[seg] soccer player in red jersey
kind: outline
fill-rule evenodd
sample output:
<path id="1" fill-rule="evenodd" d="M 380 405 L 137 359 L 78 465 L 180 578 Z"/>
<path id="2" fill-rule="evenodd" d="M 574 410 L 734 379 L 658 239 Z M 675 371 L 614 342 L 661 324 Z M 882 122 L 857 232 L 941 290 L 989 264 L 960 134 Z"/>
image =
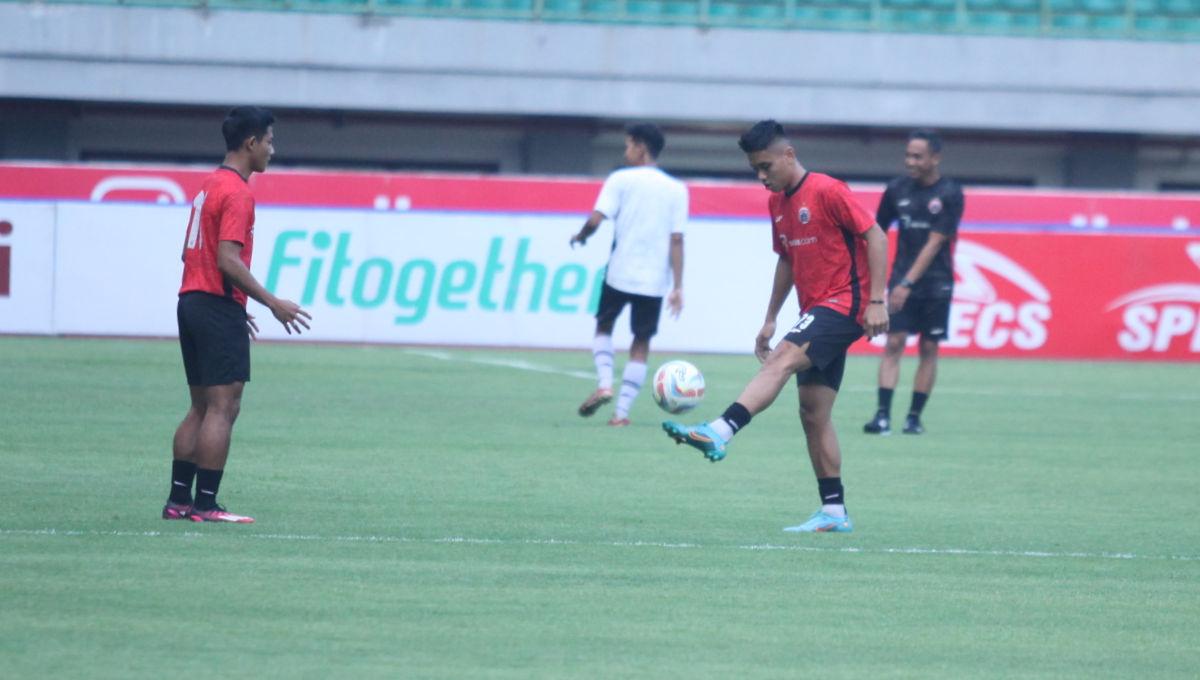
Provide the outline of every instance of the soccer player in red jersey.
<path id="1" fill-rule="evenodd" d="M 854 526 L 846 511 L 840 473 L 841 454 L 830 414 L 843 377 L 847 348 L 865 333 L 870 337 L 887 332 L 889 319 L 885 299 L 887 237 L 867 211 L 857 204 L 846 184 L 829 176 L 808 171 L 798 161 L 794 150 L 777 121 L 759 121 L 738 142 L 763 185 L 773 193 L 769 200 L 774 250 L 778 255 L 765 321 L 756 339 L 755 354 L 764 364 L 733 404 L 716 421 L 689 427 L 670 421 L 662 423 L 670 438 L 701 450 L 713 463 L 724 458 L 728 442 L 758 414 L 770 406 L 793 374 L 797 378 L 801 419 L 823 506 L 801 525 L 784 528 L 794 532 L 850 532 Z M 769 344 L 776 331 L 776 318 L 793 284 L 799 298 L 801 318 L 772 351 Z"/>
<path id="2" fill-rule="evenodd" d="M 217 503 L 217 494 L 228 454 L 233 424 L 238 416 L 244 384 L 250 379 L 249 343 L 259 329 L 246 310 L 247 295 L 267 307 L 289 334 L 308 328 L 309 314 L 294 302 L 277 297 L 263 287 L 249 271 L 253 248 L 254 200 L 248 181 L 252 173 L 265 171 L 273 153 L 273 115 L 264 109 L 248 106 L 231 109 L 221 128 L 228 148 L 223 164 L 204 181 L 201 192 L 194 199 L 183 251 L 184 271 L 177 310 L 180 344 L 192 404 L 174 436 L 171 493 L 162 513 L 163 519 L 249 523 L 254 519 L 230 513 Z M 192 494 L 193 479 L 197 492 L 193 503 Z"/>

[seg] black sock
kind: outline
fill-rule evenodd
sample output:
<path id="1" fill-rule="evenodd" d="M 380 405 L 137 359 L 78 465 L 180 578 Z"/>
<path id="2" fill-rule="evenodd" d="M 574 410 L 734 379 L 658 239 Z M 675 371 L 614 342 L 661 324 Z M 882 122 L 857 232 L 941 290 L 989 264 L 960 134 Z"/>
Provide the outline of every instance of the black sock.
<path id="1" fill-rule="evenodd" d="M 894 388 L 886 388 L 880 387 L 878 390 L 878 410 L 886 415 L 890 415 L 891 406 L 894 392 Z"/>
<path id="2" fill-rule="evenodd" d="M 919 417 L 929 397 L 930 394 L 914 391 L 912 395 L 912 402 L 910 407 L 909 414 L 915 416 Z"/>
<path id="3" fill-rule="evenodd" d="M 752 420 L 752 416 L 746 407 L 737 402 L 733 402 L 723 413 L 722 417 L 730 426 L 735 434 Z"/>
<path id="4" fill-rule="evenodd" d="M 216 506 L 216 500 L 223 472 L 222 470 L 212 470 L 197 468 L 196 494 L 194 507 L 199 510 L 209 510 Z"/>
<path id="5" fill-rule="evenodd" d="M 828 477 L 826 478 L 818 478 L 819 493 L 821 497 L 821 501 L 823 505 L 844 505 L 844 491 L 840 477 Z"/>
<path id="6" fill-rule="evenodd" d="M 189 506 L 192 502 L 192 485 L 198 468 L 194 462 L 179 460 L 173 460 L 172 469 L 172 484 L 169 498 L 169 502 Z"/>

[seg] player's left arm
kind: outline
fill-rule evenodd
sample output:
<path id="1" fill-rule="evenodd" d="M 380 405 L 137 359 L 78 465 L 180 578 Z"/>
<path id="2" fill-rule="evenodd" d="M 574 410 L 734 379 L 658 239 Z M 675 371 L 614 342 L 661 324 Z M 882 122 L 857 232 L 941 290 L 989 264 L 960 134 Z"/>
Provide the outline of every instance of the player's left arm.
<path id="1" fill-rule="evenodd" d="M 948 240 L 947 236 L 943 233 L 931 230 L 927 241 L 918 254 L 913 263 L 900 282 L 891 293 L 889 297 L 889 308 L 893 313 L 899 311 L 905 304 L 913 286 L 924 274 L 938 253 Z"/>
<path id="2" fill-rule="evenodd" d="M 866 242 L 868 266 L 870 281 L 869 301 L 864 314 L 864 329 L 869 339 L 888 330 L 889 320 L 887 307 L 883 302 L 886 290 L 887 258 L 888 239 L 885 233 L 878 224 L 873 224 L 868 230 L 860 235 Z"/>
<path id="3" fill-rule="evenodd" d="M 684 254 L 683 247 L 683 233 L 672 233 L 670 239 L 669 258 L 672 275 L 673 285 L 667 300 L 669 310 L 674 318 L 678 318 L 683 307 L 682 279 Z"/>
<path id="4" fill-rule="evenodd" d="M 963 201 L 961 191 L 947 197 L 943 210 L 932 221 L 927 242 L 922 248 L 901 281 L 891 293 L 889 297 L 889 308 L 893 313 L 899 311 L 905 304 L 913 286 L 926 272 L 942 248 L 948 246 L 948 242 L 956 233 L 963 209 Z"/>

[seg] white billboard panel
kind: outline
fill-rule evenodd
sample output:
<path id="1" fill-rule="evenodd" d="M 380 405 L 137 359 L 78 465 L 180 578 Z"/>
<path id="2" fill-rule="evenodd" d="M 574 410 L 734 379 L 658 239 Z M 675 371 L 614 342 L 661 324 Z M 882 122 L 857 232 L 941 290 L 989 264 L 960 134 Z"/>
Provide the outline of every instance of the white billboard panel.
<path id="1" fill-rule="evenodd" d="M 603 227 L 587 247 L 573 249 L 567 244 L 582 222 L 581 216 L 260 208 L 257 213 L 253 273 L 275 294 L 299 302 L 314 315 L 313 328 L 302 339 L 343 341 L 590 348 L 594 310 L 611 241 L 611 227 Z M 60 213 L 57 306 L 60 333 L 171 335 L 175 333 L 174 303 L 182 269 L 179 256 L 188 211 L 187 207 L 138 205 L 63 205 Z M 656 349 L 750 352 L 766 306 L 775 263 L 767 221 L 697 220 L 690 223 L 685 239 L 684 311 L 678 322 L 664 314 Z M 281 339 L 289 337 L 262 307 L 251 301 L 249 310 L 260 318 L 263 338 Z M 629 339 L 627 312 L 619 322 L 615 340 L 622 347 Z M 794 305 L 786 308 L 780 326 L 790 326 Z"/>
<path id="2" fill-rule="evenodd" d="M 55 208 L 54 204 L 4 201 L 0 205 L 0 333 L 48 334 L 55 332 L 53 298 L 55 263 Z"/>

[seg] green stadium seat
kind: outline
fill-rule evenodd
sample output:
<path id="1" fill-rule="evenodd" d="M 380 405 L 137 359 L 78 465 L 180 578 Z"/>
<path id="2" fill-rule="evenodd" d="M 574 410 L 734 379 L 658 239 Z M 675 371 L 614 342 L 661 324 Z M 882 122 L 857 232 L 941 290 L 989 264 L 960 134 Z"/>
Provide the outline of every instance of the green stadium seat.
<path id="1" fill-rule="evenodd" d="M 1051 27 L 1073 33 L 1082 31 L 1088 28 L 1090 24 L 1090 18 L 1087 14 L 1068 12 L 1054 13 L 1051 17 Z"/>
<path id="2" fill-rule="evenodd" d="M 1134 29 L 1137 33 L 1150 36 L 1169 33 L 1171 29 L 1171 20 L 1164 16 L 1139 16 L 1134 19 Z"/>
<path id="3" fill-rule="evenodd" d="M 1172 30 L 1181 36 L 1188 36 L 1193 38 L 1200 39 L 1200 17 L 1191 17 L 1193 18 L 1174 19 L 1171 23 Z"/>
<path id="4" fill-rule="evenodd" d="M 742 4 L 739 11 L 740 16 L 754 22 L 763 22 L 780 19 L 784 14 L 782 2 L 768 2 L 760 1 L 758 2 L 750 2 Z"/>
<path id="5" fill-rule="evenodd" d="M 1200 0 L 1160 0 L 1159 5 L 1159 11 L 1167 14 L 1183 16 L 1194 15 L 1200 15 Z"/>
<path id="6" fill-rule="evenodd" d="M 559 17 L 577 17 L 582 15 L 583 11 L 583 0 L 544 0 L 543 9 L 544 16 Z"/>
<path id="7" fill-rule="evenodd" d="M 967 16 L 967 26 L 973 29 L 979 29 L 991 32 L 1006 32 L 1010 30 L 1012 26 L 1012 14 L 1005 12 L 983 11 L 970 11 Z"/>
<path id="8" fill-rule="evenodd" d="M 734 22 L 739 13 L 739 4 L 735 2 L 722 1 L 720 2 L 715 1 L 709 3 L 708 12 L 708 18 L 712 23 L 729 24 Z"/>
<path id="9" fill-rule="evenodd" d="M 648 21 L 657 21 L 664 12 L 664 3 L 659 0 L 627 0 L 626 5 L 626 13 L 630 18 Z"/>
<path id="10" fill-rule="evenodd" d="M 611 19 L 618 18 L 622 13 L 621 3 L 616 0 L 584 0 L 583 7 L 584 14 L 590 18 Z"/>
<path id="11" fill-rule="evenodd" d="M 1126 33 L 1129 29 L 1129 24 L 1126 16 L 1121 14 L 1094 15 L 1091 20 L 1091 28 L 1098 33 L 1104 34 L 1117 35 Z"/>
<path id="12" fill-rule="evenodd" d="M 1127 9 L 1127 3 L 1123 0 L 1081 0 L 1081 6 L 1088 12 L 1099 14 L 1124 14 Z"/>
<path id="13" fill-rule="evenodd" d="M 872 18 L 870 7 L 854 6 L 825 7 L 819 10 L 820 21 L 831 27 L 860 28 L 870 25 Z"/>
<path id="14" fill-rule="evenodd" d="M 663 5 L 663 13 L 666 17 L 670 17 L 682 21 L 688 19 L 693 19 L 697 17 L 699 13 L 699 3 L 694 0 L 667 0 Z"/>
<path id="15" fill-rule="evenodd" d="M 519 16 L 526 17 L 530 16 L 533 8 L 532 0 L 461 0 L 460 10 L 465 10 L 464 14 L 468 16 Z"/>
<path id="16" fill-rule="evenodd" d="M 390 8 L 404 12 L 411 11 L 414 13 L 445 13 L 452 5 L 451 0 L 376 0 L 376 5 L 381 8 Z"/>

